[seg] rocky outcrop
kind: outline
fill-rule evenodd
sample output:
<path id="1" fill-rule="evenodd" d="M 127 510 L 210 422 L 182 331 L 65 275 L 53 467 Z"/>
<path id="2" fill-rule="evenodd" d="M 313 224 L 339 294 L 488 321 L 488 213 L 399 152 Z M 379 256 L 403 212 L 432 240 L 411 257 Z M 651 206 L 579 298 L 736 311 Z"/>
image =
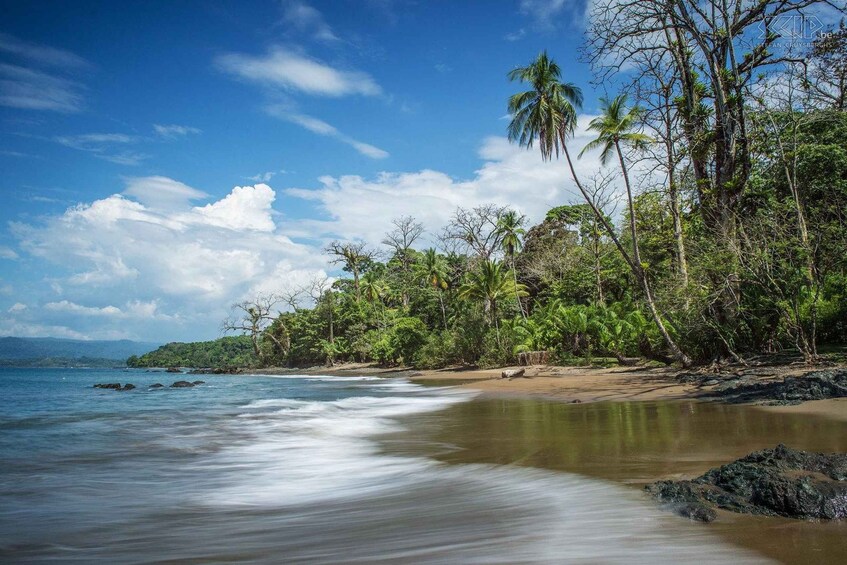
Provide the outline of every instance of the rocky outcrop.
<path id="1" fill-rule="evenodd" d="M 149 386 L 150 389 L 155 389 L 164 388 L 164 385 L 160 383 L 155 383 Z"/>
<path id="2" fill-rule="evenodd" d="M 680 514 L 700 521 L 709 522 L 718 517 L 715 508 L 741 513 L 805 519 L 847 519 L 847 455 L 811 453 L 792 449 L 780 444 L 775 448 L 755 452 L 741 459 L 714 469 L 691 481 L 660 481 L 644 487 L 648 492 Z"/>
<path id="3" fill-rule="evenodd" d="M 833 369 L 811 372 L 801 376 L 789 376 L 780 381 L 776 381 L 761 383 L 746 383 L 742 381 L 727 382 L 707 395 L 716 397 L 731 403 L 759 402 L 771 405 L 787 405 L 798 404 L 805 401 L 832 398 L 847 397 L 847 369 Z"/>
<path id="4" fill-rule="evenodd" d="M 108 389 L 122 391 L 126 391 L 131 390 L 137 388 L 132 383 L 127 383 L 122 387 L 120 383 L 100 383 L 93 385 L 93 388 Z"/>
<path id="5" fill-rule="evenodd" d="M 194 383 L 187 381 L 177 381 L 170 385 L 171 388 L 188 388 L 193 387 L 196 385 Z"/>
<path id="6" fill-rule="evenodd" d="M 171 373 L 180 373 L 182 372 L 180 368 L 176 367 L 171 367 L 167 368 L 166 372 Z"/>

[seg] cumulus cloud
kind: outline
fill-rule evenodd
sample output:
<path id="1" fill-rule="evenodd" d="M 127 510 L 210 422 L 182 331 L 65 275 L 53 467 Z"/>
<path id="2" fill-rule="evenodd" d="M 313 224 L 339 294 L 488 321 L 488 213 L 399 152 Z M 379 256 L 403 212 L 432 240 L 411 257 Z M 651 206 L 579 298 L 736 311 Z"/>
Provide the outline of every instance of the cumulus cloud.
<path id="1" fill-rule="evenodd" d="M 314 117 L 300 113 L 291 112 L 284 106 L 275 105 L 266 107 L 266 112 L 273 117 L 296 124 L 316 134 L 333 138 L 352 147 L 362 155 L 375 159 L 383 159 L 389 156 L 388 152 L 372 145 L 353 138 L 341 132 L 329 123 Z"/>
<path id="2" fill-rule="evenodd" d="M 308 94 L 333 97 L 352 95 L 374 96 L 381 94 L 382 89 L 370 75 L 359 71 L 340 70 L 302 53 L 276 46 L 272 48 L 264 55 L 259 56 L 234 53 L 222 55 L 216 59 L 217 66 L 222 70 L 236 77 L 268 87 L 279 87 Z"/>
<path id="3" fill-rule="evenodd" d="M 283 234 L 271 206 L 276 196 L 272 188 L 263 184 L 234 188 L 228 195 L 206 205 L 184 207 L 185 200 L 197 197 L 200 192 L 172 179 L 155 177 L 129 180 L 126 192 L 70 208 L 62 214 L 46 218 L 37 223 L 14 223 L 10 226 L 23 252 L 54 265 L 64 273 L 54 283 L 64 296 L 43 300 L 44 308 L 30 307 L 27 319 L 15 322 L 35 327 L 69 328 L 84 335 L 101 335 L 109 329 L 145 339 L 214 337 L 231 303 L 247 298 L 254 289 L 279 290 L 304 283 L 312 276 L 325 274 L 326 261 L 315 249 L 296 243 Z M 166 196 L 177 192 L 178 198 L 170 202 L 159 194 L 151 200 L 149 192 L 139 191 L 143 186 L 158 186 Z M 152 321 L 169 324 L 153 329 Z M 49 287 L 40 291 L 49 296 Z"/>
<path id="4" fill-rule="evenodd" d="M 21 312 L 27 309 L 27 305 L 26 305 L 22 303 L 18 302 L 14 304 L 6 311 L 9 313 L 14 313 Z"/>
<path id="5" fill-rule="evenodd" d="M 0 246 L 0 259 L 6 259 L 13 260 L 18 258 L 18 254 L 12 249 L 8 247 L 4 246 Z"/>
<path id="6" fill-rule="evenodd" d="M 488 203 L 508 205 L 518 209 L 533 221 L 540 221 L 549 208 L 571 201 L 580 202 L 581 196 L 574 185 L 564 159 L 543 163 L 537 149 L 526 150 L 509 143 L 504 137 L 490 137 L 485 139 L 479 151 L 483 164 L 470 179 L 457 179 L 437 170 L 397 173 L 383 172 L 370 180 L 356 175 L 334 177 L 326 176 L 319 179 L 320 186 L 316 188 L 289 188 L 286 195 L 315 202 L 326 215 L 325 220 L 303 220 L 293 227 L 302 235 L 319 233 L 327 237 L 356 238 L 378 244 L 392 218 L 404 215 L 414 216 L 432 231 L 437 230 L 447 222 L 457 207 L 472 207 Z M 600 169 L 598 156 L 595 151 L 574 162 L 580 179 L 586 180 Z M 592 136 L 583 129 L 593 116 L 581 116 L 577 136 L 568 143 L 574 157 Z"/>

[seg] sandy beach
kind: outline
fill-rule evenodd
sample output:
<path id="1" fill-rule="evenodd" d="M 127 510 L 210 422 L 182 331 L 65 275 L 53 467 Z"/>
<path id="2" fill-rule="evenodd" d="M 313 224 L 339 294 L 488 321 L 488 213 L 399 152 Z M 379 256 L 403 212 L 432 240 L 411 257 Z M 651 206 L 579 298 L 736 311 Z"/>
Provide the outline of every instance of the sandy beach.
<path id="1" fill-rule="evenodd" d="M 416 370 L 408 368 L 387 368 L 365 363 L 350 363 L 329 367 L 313 367 L 301 369 L 274 368 L 255 371 L 260 374 L 317 374 L 341 376 L 370 375 L 403 378 L 422 384 L 459 387 L 481 391 L 486 395 L 525 398 L 540 398 L 560 401 L 585 403 L 607 401 L 706 400 L 713 387 L 682 383 L 676 378 L 682 371 L 672 367 L 568 367 L 544 365 L 485 369 L 450 368 L 434 370 Z M 847 421 L 847 399 L 829 399 L 806 402 L 792 406 L 757 406 L 764 410 L 813 415 Z M 802 364 L 775 365 L 757 370 L 755 375 L 746 374 L 750 381 L 763 383 L 780 380 L 787 376 L 798 376 L 814 370 Z M 503 371 L 525 369 L 524 376 L 516 378 L 502 378 Z"/>

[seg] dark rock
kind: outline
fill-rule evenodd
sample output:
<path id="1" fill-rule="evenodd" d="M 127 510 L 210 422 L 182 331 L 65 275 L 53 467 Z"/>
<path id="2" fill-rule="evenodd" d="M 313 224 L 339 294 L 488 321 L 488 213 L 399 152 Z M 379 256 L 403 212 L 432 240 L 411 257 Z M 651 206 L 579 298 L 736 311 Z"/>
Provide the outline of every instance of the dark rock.
<path id="1" fill-rule="evenodd" d="M 205 381 L 200 380 L 196 380 L 191 383 L 194 385 L 206 384 L 205 383 Z"/>
<path id="2" fill-rule="evenodd" d="M 790 449 L 782 444 L 775 448 L 755 452 L 741 459 L 714 469 L 691 481 L 660 481 L 644 488 L 659 500 L 668 504 L 680 514 L 702 521 L 712 521 L 716 515 L 713 507 L 741 513 L 809 519 L 847 519 L 847 455 L 812 453 Z"/>
<path id="3" fill-rule="evenodd" d="M 121 390 L 122 387 L 120 383 L 98 383 L 93 386 L 93 388 L 95 388 Z"/>
<path id="4" fill-rule="evenodd" d="M 154 389 L 162 388 L 165 386 L 160 383 L 156 383 L 151 385 L 150 384 L 149 388 Z"/>
<path id="5" fill-rule="evenodd" d="M 761 402 L 773 405 L 785 405 L 798 404 L 804 401 L 830 398 L 847 397 L 847 369 L 837 369 L 812 372 L 802 376 L 792 377 L 786 377 L 781 381 L 749 384 L 741 383 L 714 391 L 710 394 L 732 403 Z"/>
<path id="6" fill-rule="evenodd" d="M 196 386 L 192 383 L 187 381 L 176 381 L 171 385 L 171 388 L 186 388 Z"/>
<path id="7" fill-rule="evenodd" d="M 181 372 L 180 368 L 176 367 L 171 367 L 167 368 L 166 372 L 171 373 L 181 373 Z"/>
<path id="8" fill-rule="evenodd" d="M 126 391 L 127 390 L 131 390 L 136 388 L 136 386 L 130 383 L 126 383 L 123 388 L 122 390 Z"/>

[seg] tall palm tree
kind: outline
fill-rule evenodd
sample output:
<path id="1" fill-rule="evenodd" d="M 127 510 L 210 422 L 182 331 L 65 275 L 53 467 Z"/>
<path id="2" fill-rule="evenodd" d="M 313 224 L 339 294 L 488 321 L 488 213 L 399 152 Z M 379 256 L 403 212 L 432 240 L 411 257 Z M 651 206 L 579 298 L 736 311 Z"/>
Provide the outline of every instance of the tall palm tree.
<path id="1" fill-rule="evenodd" d="M 601 114 L 590 122 L 588 129 L 597 133 L 597 137 L 586 145 L 579 154 L 580 158 L 586 151 L 601 148 L 601 163 L 605 165 L 611 160 L 614 151 L 617 155 L 624 179 L 627 196 L 630 233 L 632 242 L 633 261 L 637 278 L 642 285 L 647 303 L 656 324 L 666 343 L 676 357 L 684 366 L 691 362 L 677 345 L 668 332 L 656 306 L 651 286 L 641 261 L 637 233 L 637 224 L 631 185 L 622 146 L 627 146 L 636 150 L 643 148 L 652 141 L 650 137 L 636 130 L 641 110 L 636 106 L 627 108 L 627 94 L 621 94 L 611 100 L 601 97 Z"/>
<path id="2" fill-rule="evenodd" d="M 509 79 L 529 83 L 533 89 L 510 96 L 508 103 L 508 109 L 512 117 L 508 130 L 508 139 L 530 149 L 537 139 L 543 161 L 551 160 L 554 155 L 564 154 L 574 181 L 586 201 L 591 207 L 597 219 L 641 284 L 649 286 L 641 264 L 633 259 L 621 243 L 608 218 L 599 210 L 595 201 L 578 179 L 565 141 L 573 134 L 576 122 L 577 110 L 581 107 L 582 93 L 574 84 L 561 82 L 561 68 L 543 52 L 528 66 L 514 69 L 508 73 Z M 665 329 L 652 300 L 652 293 L 647 293 L 654 319 L 673 354 L 686 367 L 692 362 L 679 348 Z"/>
<path id="3" fill-rule="evenodd" d="M 636 264 L 641 264 L 636 227 L 636 220 L 630 180 L 621 145 L 629 146 L 633 149 L 641 149 L 654 140 L 648 136 L 635 130 L 641 111 L 637 106 L 626 108 L 627 94 L 622 94 L 611 100 L 601 97 L 601 114 L 590 122 L 588 129 L 597 132 L 598 136 L 587 144 L 579 154 L 580 158 L 587 152 L 601 147 L 601 162 L 604 166 L 611 160 L 613 152 L 616 152 L 623 175 L 628 198 L 629 221 L 633 247 L 633 257 Z"/>
<path id="4" fill-rule="evenodd" d="M 515 256 L 521 247 L 521 235 L 525 234 L 525 230 L 522 227 L 525 221 L 525 216 L 519 214 L 513 210 L 508 210 L 499 217 L 497 223 L 496 232 L 501 238 L 501 245 L 504 252 L 510 263 L 516 290 L 516 297 L 522 317 L 526 320 L 526 314 L 524 310 L 523 304 L 517 294 L 517 281 L 515 260 Z"/>
<path id="5" fill-rule="evenodd" d="M 479 269 L 468 273 L 466 281 L 459 290 L 459 297 L 478 300 L 483 303 L 485 312 L 489 315 L 490 321 L 495 326 L 498 343 L 500 343 L 499 324 L 497 313 L 497 307 L 499 300 L 512 295 L 519 297 L 528 295 L 525 285 L 517 283 L 510 272 L 503 268 L 502 263 L 490 260 L 485 260 L 480 265 Z"/>
<path id="6" fill-rule="evenodd" d="M 415 267 L 415 271 L 418 278 L 422 280 L 428 285 L 434 288 L 437 292 L 442 313 L 443 322 L 445 330 L 447 329 L 447 322 L 446 311 L 443 299 L 443 292 L 449 287 L 447 271 L 447 265 L 444 257 L 438 254 L 435 249 L 431 248 L 424 251 Z"/>

